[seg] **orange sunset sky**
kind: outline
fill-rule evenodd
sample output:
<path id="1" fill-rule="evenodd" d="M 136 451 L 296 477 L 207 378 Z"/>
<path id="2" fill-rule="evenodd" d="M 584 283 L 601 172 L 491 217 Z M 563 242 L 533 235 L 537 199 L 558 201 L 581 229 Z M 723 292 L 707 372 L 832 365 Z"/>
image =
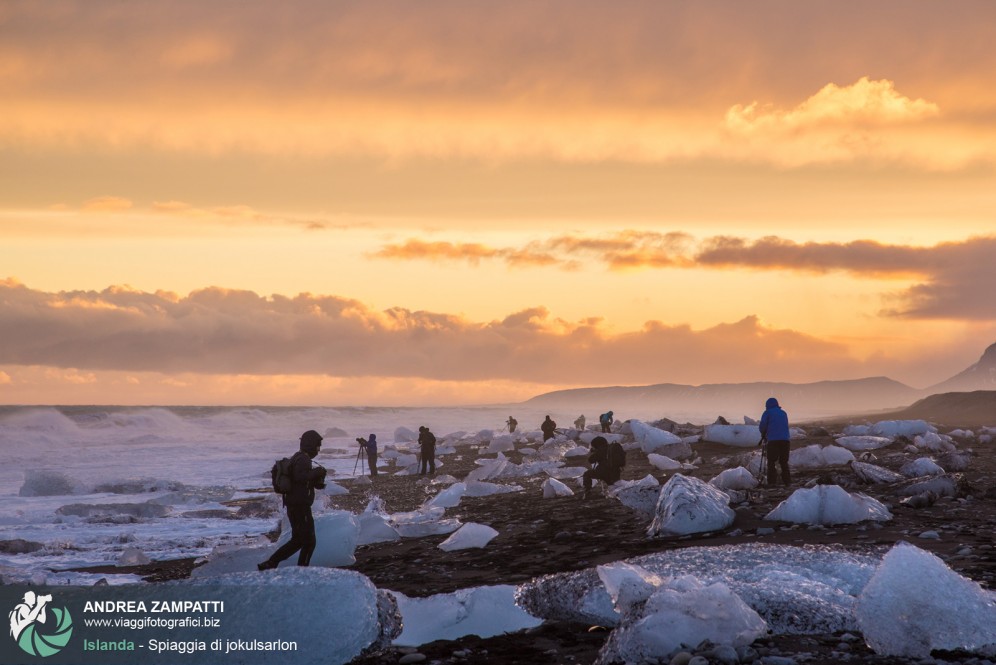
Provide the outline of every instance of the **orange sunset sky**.
<path id="1" fill-rule="evenodd" d="M 6 2 L 0 4 L 0 400 L 7 404 L 198 404 L 437 405 L 515 401 L 562 387 L 772 380 L 802 382 L 886 375 L 920 389 L 971 365 L 996 338 L 996 10 L 993 1 L 708 1 L 298 2 Z"/>

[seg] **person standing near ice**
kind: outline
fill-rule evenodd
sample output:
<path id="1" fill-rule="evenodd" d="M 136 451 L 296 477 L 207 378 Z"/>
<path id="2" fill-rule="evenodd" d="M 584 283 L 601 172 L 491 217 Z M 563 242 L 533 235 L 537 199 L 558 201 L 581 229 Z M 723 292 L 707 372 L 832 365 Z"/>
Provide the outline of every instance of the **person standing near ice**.
<path id="1" fill-rule="evenodd" d="M 578 431 L 583 432 L 585 427 L 585 417 L 582 413 L 574 422 L 575 427 Z"/>
<path id="2" fill-rule="evenodd" d="M 371 433 L 366 441 L 365 448 L 369 467 L 370 477 L 374 477 L 378 475 L 377 466 L 377 459 L 378 453 L 376 435 Z"/>
<path id="3" fill-rule="evenodd" d="M 419 426 L 419 433 L 418 442 L 420 446 L 420 468 L 419 475 L 426 475 L 427 472 L 435 475 L 435 448 L 436 438 L 427 426 Z"/>
<path id="4" fill-rule="evenodd" d="M 614 419 L 613 411 L 611 410 L 607 412 L 600 415 L 599 420 L 601 427 L 603 433 L 610 433 L 612 424 Z"/>
<path id="5" fill-rule="evenodd" d="M 515 420 L 513 416 L 509 416 L 506 424 L 508 428 L 509 433 L 514 433 L 516 429 L 517 425 L 517 420 Z"/>
<path id="6" fill-rule="evenodd" d="M 549 415 L 546 415 L 545 419 L 541 425 L 541 430 L 543 434 L 543 440 L 544 442 L 554 437 L 556 426 L 556 422 L 551 419 Z"/>
<path id="7" fill-rule="evenodd" d="M 790 441 L 790 432 L 787 414 L 780 406 L 776 398 L 772 397 L 767 400 L 765 405 L 766 409 L 760 418 L 759 427 L 761 438 L 759 445 L 766 445 L 766 449 L 768 464 L 768 485 L 775 485 L 777 478 L 777 467 L 781 467 L 782 483 L 787 487 L 790 483 L 789 461 Z"/>
<path id="8" fill-rule="evenodd" d="M 299 451 L 292 456 L 290 470 L 291 489 L 283 495 L 283 501 L 291 527 L 291 538 L 265 561 L 257 565 L 258 569 L 262 571 L 276 568 L 280 562 L 299 552 L 297 566 L 308 566 L 316 545 L 315 526 L 311 508 L 315 497 L 315 489 L 325 488 L 326 469 L 320 466 L 312 466 L 312 461 L 317 455 L 321 447 L 322 437 L 315 430 L 308 430 L 300 438 Z"/>

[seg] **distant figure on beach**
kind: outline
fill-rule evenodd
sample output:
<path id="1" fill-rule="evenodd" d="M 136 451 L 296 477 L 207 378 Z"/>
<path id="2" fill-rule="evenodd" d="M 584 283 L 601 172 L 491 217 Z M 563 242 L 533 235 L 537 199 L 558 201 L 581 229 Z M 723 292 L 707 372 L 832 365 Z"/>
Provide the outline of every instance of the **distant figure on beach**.
<path id="1" fill-rule="evenodd" d="M 607 412 L 600 415 L 599 420 L 601 427 L 602 433 L 611 433 L 611 426 L 614 420 L 613 416 L 615 416 L 611 410 Z"/>
<path id="2" fill-rule="evenodd" d="M 325 488 L 326 469 L 320 465 L 312 466 L 312 461 L 321 449 L 322 436 L 313 430 L 308 430 L 300 438 L 299 450 L 291 458 L 290 476 L 291 482 L 290 490 L 283 494 L 283 501 L 291 528 L 291 538 L 265 561 L 257 565 L 260 571 L 277 568 L 278 564 L 299 551 L 297 566 L 308 566 L 316 545 L 315 526 L 311 508 L 315 498 L 315 489 Z"/>
<path id="3" fill-rule="evenodd" d="M 368 461 L 369 471 L 370 478 L 378 475 L 377 466 L 377 461 L 378 453 L 376 435 L 371 433 L 365 443 L 365 449 Z"/>
<path id="4" fill-rule="evenodd" d="M 787 414 L 780 406 L 776 398 L 772 397 L 767 400 L 765 405 L 766 409 L 760 418 L 759 427 L 761 438 L 759 445 L 766 445 L 768 484 L 772 485 L 776 484 L 778 467 L 780 466 L 783 485 L 788 486 L 790 482 L 789 460 L 790 442 L 790 432 Z"/>
<path id="5" fill-rule="evenodd" d="M 554 437 L 556 426 L 556 422 L 551 419 L 549 415 L 546 415 L 545 419 L 541 425 L 541 429 L 543 433 L 543 440 L 544 442 Z"/>
<path id="6" fill-rule="evenodd" d="M 585 417 L 582 413 L 574 422 L 575 428 L 580 431 L 584 431 L 585 425 Z"/>
<path id="7" fill-rule="evenodd" d="M 602 480 L 609 485 L 613 484 L 619 480 L 621 475 L 621 466 L 618 461 L 610 459 L 610 447 L 605 437 L 597 436 L 591 441 L 591 451 L 587 459 L 591 468 L 583 473 L 583 480 L 584 492 L 582 498 L 588 499 L 594 480 Z"/>
<path id="8" fill-rule="evenodd" d="M 514 433 L 518 424 L 516 420 L 515 420 L 513 416 L 509 416 L 507 423 L 506 422 L 508 429 L 509 433 Z"/>
<path id="9" fill-rule="evenodd" d="M 428 473 L 435 474 L 435 448 L 436 438 L 432 432 L 426 426 L 419 426 L 419 433 L 418 442 L 420 446 L 420 468 L 419 475 L 425 475 Z"/>

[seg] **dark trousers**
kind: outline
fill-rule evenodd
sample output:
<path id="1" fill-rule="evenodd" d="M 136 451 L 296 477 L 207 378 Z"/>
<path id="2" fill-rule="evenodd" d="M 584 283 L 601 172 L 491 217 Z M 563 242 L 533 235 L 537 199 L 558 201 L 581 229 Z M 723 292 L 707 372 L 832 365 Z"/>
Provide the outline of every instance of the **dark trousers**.
<path id="1" fill-rule="evenodd" d="M 781 440 L 783 441 L 768 441 L 766 451 L 768 462 L 768 485 L 775 485 L 777 481 L 777 470 L 780 465 L 782 476 L 782 483 L 787 487 L 790 483 L 789 458 L 790 445 L 789 441 Z"/>
<path id="2" fill-rule="evenodd" d="M 601 422 L 602 433 L 611 433 L 611 427 L 610 423 L 606 422 Z"/>
<path id="3" fill-rule="evenodd" d="M 378 475 L 377 466 L 377 461 L 378 453 L 376 451 L 367 454 L 370 474 L 368 474 L 372 477 Z"/>
<path id="4" fill-rule="evenodd" d="M 287 513 L 292 532 L 290 540 L 280 547 L 267 561 L 275 565 L 288 558 L 300 550 L 297 566 L 308 566 L 316 545 L 315 525 L 310 505 L 287 505 Z"/>
<path id="5" fill-rule="evenodd" d="M 543 440 L 544 442 L 550 439 L 554 438 L 554 432 L 549 432 L 545 430 L 543 432 Z"/>
<path id="6" fill-rule="evenodd" d="M 584 472 L 582 477 L 585 491 L 590 491 L 594 480 L 602 480 L 611 485 L 619 480 L 620 474 L 605 466 L 600 465 Z"/>
<path id="7" fill-rule="evenodd" d="M 435 472 L 434 447 L 431 449 L 423 450 L 421 453 L 420 472 L 419 470 L 420 475 L 424 475 L 428 472 L 434 474 Z"/>

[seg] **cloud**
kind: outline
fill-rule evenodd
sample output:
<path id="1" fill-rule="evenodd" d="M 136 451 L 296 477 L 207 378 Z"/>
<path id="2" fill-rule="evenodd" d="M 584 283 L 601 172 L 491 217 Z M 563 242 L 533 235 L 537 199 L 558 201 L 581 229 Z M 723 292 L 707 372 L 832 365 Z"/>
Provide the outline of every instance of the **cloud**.
<path id="1" fill-rule="evenodd" d="M 0 285 L 0 366 L 45 366 L 73 370 L 81 380 L 89 380 L 89 373 L 115 371 L 131 377 L 137 372 L 204 375 L 395 377 L 435 381 L 502 381 L 541 384 L 568 384 L 582 380 L 568 368 L 599 367 L 600 381 L 624 384 L 753 380 L 758 376 L 811 381 L 861 369 L 844 346 L 794 331 L 769 328 L 754 317 L 701 330 L 653 321 L 639 331 L 610 335 L 595 318 L 573 323 L 552 317 L 544 307 L 529 308 L 492 322 L 475 322 L 456 315 L 395 308 L 376 312 L 357 301 L 334 296 L 261 296 L 253 292 L 208 288 L 180 296 L 123 289 L 48 293 L 7 281 Z"/>
<path id="2" fill-rule="evenodd" d="M 117 212 L 131 209 L 133 206 L 133 202 L 125 198 L 113 196 L 102 196 L 88 199 L 82 206 L 83 210 L 94 212 Z"/>
<path id="3" fill-rule="evenodd" d="M 754 240 L 732 236 L 717 236 L 698 241 L 688 234 L 627 230 L 596 236 L 557 236 L 518 247 L 495 248 L 473 243 L 424 242 L 413 239 L 399 245 L 388 245 L 372 255 L 378 258 L 409 260 L 421 259 L 466 261 L 475 264 L 483 260 L 505 261 L 510 267 L 527 264 L 516 257 L 532 257 L 528 264 L 577 270 L 580 265 L 601 264 L 612 271 L 634 268 L 665 269 L 725 269 L 780 270 L 813 273 L 847 272 L 856 276 L 922 282 L 907 289 L 887 294 L 882 314 L 912 318 L 996 320 L 996 290 L 980 287 L 996 282 L 996 236 L 985 236 L 927 246 L 895 245 L 866 239 L 847 242 L 797 242 L 772 235 Z"/>
<path id="4" fill-rule="evenodd" d="M 770 132 L 796 132 L 814 128 L 865 125 L 884 125 L 917 121 L 937 117 L 940 113 L 939 105 L 922 99 L 911 99 L 896 92 L 894 82 L 887 80 L 871 80 L 867 77 L 863 77 L 853 84 L 841 87 L 831 83 L 793 109 L 785 111 L 768 106 L 761 108 L 757 101 L 746 106 L 738 104 L 727 110 L 725 121 L 728 130 L 741 133 Z"/>

